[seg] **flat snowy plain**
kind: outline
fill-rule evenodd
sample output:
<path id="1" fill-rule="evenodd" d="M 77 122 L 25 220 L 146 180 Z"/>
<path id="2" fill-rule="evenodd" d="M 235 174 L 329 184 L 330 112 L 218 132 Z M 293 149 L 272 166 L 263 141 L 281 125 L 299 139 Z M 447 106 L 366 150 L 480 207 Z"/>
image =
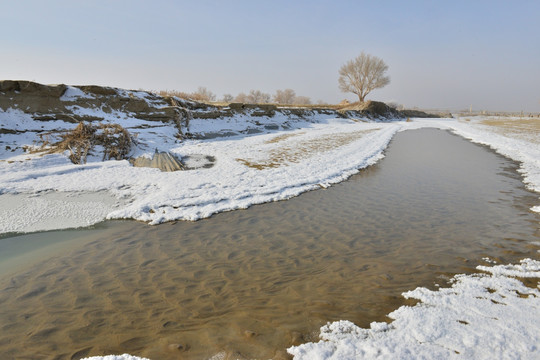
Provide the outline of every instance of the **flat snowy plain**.
<path id="1" fill-rule="evenodd" d="M 427 127 L 447 129 L 474 142 L 485 144 L 502 154 L 520 162 L 524 181 L 530 189 L 540 192 L 540 148 L 538 133 L 505 131 L 485 124 L 485 118 L 473 117 L 466 119 L 415 119 L 411 122 L 370 122 L 336 119 L 321 115 L 311 121 L 299 119 L 284 129 L 203 140 L 174 141 L 174 127 L 166 125 L 141 127 L 141 121 L 126 115 L 120 122 L 116 116 L 111 122 L 119 122 L 138 137 L 139 146 L 134 155 L 151 156 L 155 147 L 188 159 L 212 158 L 211 167 L 168 173 L 148 168 L 134 168 L 126 161 L 102 161 L 96 156 L 84 165 L 73 165 L 64 154 L 38 155 L 17 150 L 24 144 L 31 146 L 37 139 L 35 131 L 0 135 L 0 233 L 27 232 L 86 226 L 108 219 L 130 218 L 155 224 L 173 220 L 197 220 L 222 211 L 247 208 L 254 204 L 287 199 L 306 191 L 327 187 L 344 180 L 360 170 L 380 160 L 388 143 L 397 132 Z M 470 358 L 481 359 L 540 358 L 540 290 L 523 285 L 517 278 L 540 278 L 540 262 L 525 258 L 520 264 L 479 267 L 481 274 L 456 276 L 451 287 L 433 291 L 422 288 L 407 292 L 403 296 L 420 300 L 416 306 L 400 308 L 389 315 L 393 323 L 372 323 L 370 329 L 361 329 L 347 321 L 334 322 L 322 328 L 319 342 L 305 344 L 287 349 L 297 359 L 343 359 L 376 358 L 393 359 Z M 3 128 L 18 130 L 68 129 L 76 125 L 60 122 L 38 122 L 18 110 L 0 111 L 0 122 Z M 189 130 L 194 133 L 239 131 L 245 129 L 251 119 L 240 116 L 221 120 L 194 120 Z M 139 358 L 124 354 L 89 359 L 130 360 Z M 258 125 L 281 120 L 261 118 Z M 531 210 L 540 212 L 540 201 Z"/>

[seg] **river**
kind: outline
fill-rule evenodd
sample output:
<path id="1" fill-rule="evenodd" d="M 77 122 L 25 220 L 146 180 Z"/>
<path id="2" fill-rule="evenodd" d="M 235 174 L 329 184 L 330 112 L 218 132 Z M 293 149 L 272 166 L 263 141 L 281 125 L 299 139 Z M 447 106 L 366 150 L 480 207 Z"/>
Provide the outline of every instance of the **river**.
<path id="1" fill-rule="evenodd" d="M 236 358 L 287 359 L 285 349 L 294 344 L 317 340 L 319 327 L 329 321 L 348 319 L 365 328 L 370 322 L 389 320 L 385 315 L 403 304 L 413 304 L 399 296 L 403 292 L 421 286 L 432 288 L 446 285 L 446 280 L 454 274 L 471 272 L 488 257 L 500 264 L 538 255 L 534 242 L 540 241 L 540 215 L 528 210 L 537 200 L 537 195 L 525 189 L 517 170 L 518 164 L 483 147 L 441 130 L 423 129 L 398 133 L 386 150 L 384 159 L 344 182 L 328 188 L 309 192 L 292 199 L 219 214 L 198 222 L 176 222 L 152 226 L 133 221 L 109 221 L 88 229 L 45 232 L 0 238 L 0 353 L 2 358 L 27 359 L 78 359 L 86 356 L 128 353 L 153 359 L 205 359 L 217 354 Z"/>

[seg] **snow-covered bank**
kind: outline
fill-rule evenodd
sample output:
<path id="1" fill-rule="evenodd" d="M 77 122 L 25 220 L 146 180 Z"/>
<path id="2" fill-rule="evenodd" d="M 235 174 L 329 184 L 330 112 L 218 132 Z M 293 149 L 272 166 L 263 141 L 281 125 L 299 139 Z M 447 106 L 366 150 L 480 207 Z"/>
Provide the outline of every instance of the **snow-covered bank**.
<path id="1" fill-rule="evenodd" d="M 407 298 L 419 299 L 420 303 L 412 307 L 403 306 L 388 315 L 394 320 L 390 323 L 372 323 L 370 329 L 362 329 L 347 321 L 334 322 L 323 327 L 320 336 L 322 340 L 317 343 L 309 343 L 287 349 L 297 359 L 446 359 L 450 358 L 471 359 L 513 359 L 524 358 L 531 359 L 540 357 L 540 322 L 537 317 L 540 312 L 540 292 L 538 288 L 527 287 L 514 277 L 524 277 L 540 278 L 540 261 L 524 260 L 518 265 L 483 266 L 478 268 L 489 274 L 458 275 L 454 278 L 452 287 L 431 291 L 421 287 L 403 294 Z"/>
<path id="2" fill-rule="evenodd" d="M 269 118 L 258 118 L 256 122 L 244 114 L 220 121 L 199 119 L 191 121 L 190 130 L 200 134 L 211 132 L 230 132 L 235 135 L 210 139 L 176 141 L 174 126 L 160 123 L 141 126 L 141 121 L 128 116 L 122 119 L 122 124 L 138 136 L 139 145 L 136 150 L 137 156 L 151 154 L 156 147 L 190 161 L 213 159 L 207 166 L 195 166 L 194 170 L 166 173 L 151 168 L 134 168 L 126 161 L 102 161 L 96 156 L 84 165 L 73 165 L 64 154 L 39 155 L 8 150 L 18 145 L 32 145 L 36 140 L 36 133 L 5 134 L 0 137 L 0 193 L 20 198 L 26 204 L 25 211 L 12 212 L 0 222 L 0 233 L 51 230 L 55 223 L 47 220 L 47 214 L 59 214 L 71 212 L 70 221 L 56 222 L 58 228 L 86 226 L 107 219 L 131 218 L 155 224 L 173 220 L 197 220 L 222 211 L 246 208 L 255 204 L 286 199 L 307 191 L 330 185 L 344 180 L 361 169 L 374 163 L 383 157 L 383 151 L 395 133 L 399 131 L 428 127 L 448 129 L 473 141 L 489 145 L 502 154 L 521 162 L 525 181 L 532 190 L 540 191 L 540 147 L 524 139 L 502 135 L 481 124 L 479 120 L 465 122 L 452 119 L 418 119 L 412 122 L 359 122 L 319 115 L 311 119 Z M 75 124 L 34 121 L 30 115 L 16 111 L 0 112 L 1 122 L 14 128 L 71 127 Z M 115 201 L 103 201 L 103 196 L 95 196 L 87 208 L 71 204 L 72 194 L 97 193 L 109 193 Z M 60 193 L 66 201 L 48 201 L 43 195 L 52 192 Z M 241 134 L 242 129 L 255 129 L 259 123 L 258 134 Z M 288 124 L 275 130 L 265 129 L 274 123 Z M 3 202 L 0 212 L 10 211 L 9 203 Z M 540 211 L 540 204 L 532 209 Z"/>
<path id="3" fill-rule="evenodd" d="M 56 223 L 58 227 L 83 226 L 106 219 L 131 218 L 155 224 L 172 220 L 196 220 L 222 211 L 245 208 L 255 204 L 286 199 L 304 192 L 342 181 L 359 170 L 378 161 L 391 138 L 400 128 L 399 123 L 356 122 L 348 119 L 334 119 L 321 115 L 310 120 L 285 118 L 257 118 L 260 133 L 255 135 L 241 134 L 239 129 L 249 127 L 251 123 L 243 115 L 221 121 L 193 120 L 189 130 L 196 133 L 236 131 L 235 136 L 201 140 L 186 140 L 179 143 L 174 140 L 174 126 L 163 124 L 141 127 L 139 121 L 128 117 L 121 123 L 136 134 L 139 142 L 138 155 L 152 152 L 155 144 L 181 158 L 192 159 L 203 157 L 214 159 L 210 168 L 164 173 L 156 169 L 132 167 L 127 161 L 100 161 L 96 156 L 84 165 L 72 165 L 64 154 L 53 154 L 42 156 L 27 153 L 10 155 L 10 151 L 4 151 L 0 165 L 0 188 L 2 193 L 14 196 L 36 196 L 48 192 L 72 193 L 77 192 L 108 192 L 121 201 L 100 218 L 83 211 L 71 217 L 84 221 Z M 34 231 L 32 211 L 19 211 L 13 213 L 0 224 L 0 232 Z M 1 113 L 3 123 L 17 125 L 23 120 L 28 127 L 37 126 L 29 115 L 14 111 Z M 77 208 L 61 202 L 50 203 L 46 204 L 50 213 L 77 212 Z M 5 135 L 9 141 L 36 141 L 26 133 Z M 268 130 L 268 123 L 287 123 L 286 129 Z"/>

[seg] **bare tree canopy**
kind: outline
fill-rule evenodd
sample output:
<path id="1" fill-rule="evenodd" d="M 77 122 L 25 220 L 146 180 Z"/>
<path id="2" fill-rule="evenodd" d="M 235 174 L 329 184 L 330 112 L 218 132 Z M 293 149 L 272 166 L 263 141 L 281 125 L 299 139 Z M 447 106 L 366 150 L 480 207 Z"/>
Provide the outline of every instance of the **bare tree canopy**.
<path id="1" fill-rule="evenodd" d="M 225 102 L 229 103 L 233 101 L 234 99 L 233 95 L 227 93 L 223 95 L 222 101 Z"/>
<path id="2" fill-rule="evenodd" d="M 271 98 L 270 94 L 264 93 L 259 90 L 250 90 L 250 92 L 247 96 L 246 102 L 248 103 L 257 104 L 266 103 L 270 103 Z"/>
<path id="3" fill-rule="evenodd" d="M 309 105 L 312 103 L 310 98 L 306 96 L 296 96 L 294 100 L 294 104 L 297 105 Z"/>
<path id="4" fill-rule="evenodd" d="M 341 91 L 354 93 L 358 96 L 360 102 L 364 102 L 366 95 L 370 93 L 372 90 L 386 86 L 390 82 L 390 78 L 384 75 L 388 69 L 388 67 L 382 59 L 362 52 L 359 56 L 354 59 L 349 61 L 339 69 L 339 87 Z"/>
<path id="5" fill-rule="evenodd" d="M 235 102 L 244 103 L 248 102 L 247 95 L 244 93 L 239 93 L 234 99 Z"/>
<path id="6" fill-rule="evenodd" d="M 216 97 L 216 95 L 205 87 L 199 87 L 196 92 L 189 94 L 189 98 L 193 100 L 200 101 L 215 101 Z"/>
<path id="7" fill-rule="evenodd" d="M 291 89 L 286 89 L 284 90 L 277 90 L 273 98 L 275 103 L 280 104 L 293 104 L 295 100 L 296 96 L 295 90 Z"/>
<path id="8" fill-rule="evenodd" d="M 249 94 L 241 93 L 238 94 L 234 99 L 235 102 L 238 102 L 251 104 L 255 104 L 270 103 L 271 98 L 270 94 L 262 92 L 263 91 L 257 90 L 250 90 Z"/>

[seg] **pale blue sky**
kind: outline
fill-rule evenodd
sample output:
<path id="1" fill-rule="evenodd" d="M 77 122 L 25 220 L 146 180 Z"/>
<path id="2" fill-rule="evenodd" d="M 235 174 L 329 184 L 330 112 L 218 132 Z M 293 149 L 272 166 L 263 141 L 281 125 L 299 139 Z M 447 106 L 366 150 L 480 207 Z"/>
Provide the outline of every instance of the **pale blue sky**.
<path id="1" fill-rule="evenodd" d="M 95 84 L 137 89 L 172 89 L 189 92 L 203 85 L 221 97 L 225 93 L 237 94 L 255 88 L 272 94 L 277 89 L 291 88 L 315 101 L 338 102 L 343 99 L 356 100 L 353 95 L 339 92 L 337 80 L 339 67 L 362 51 L 382 58 L 389 66 L 390 85 L 369 94 L 368 99 L 397 102 L 410 107 L 460 109 L 471 106 L 475 109 L 540 112 L 540 1 L 317 1 L 214 1 L 26 0 L 0 0 L 0 79 L 23 79 L 46 83 Z"/>

